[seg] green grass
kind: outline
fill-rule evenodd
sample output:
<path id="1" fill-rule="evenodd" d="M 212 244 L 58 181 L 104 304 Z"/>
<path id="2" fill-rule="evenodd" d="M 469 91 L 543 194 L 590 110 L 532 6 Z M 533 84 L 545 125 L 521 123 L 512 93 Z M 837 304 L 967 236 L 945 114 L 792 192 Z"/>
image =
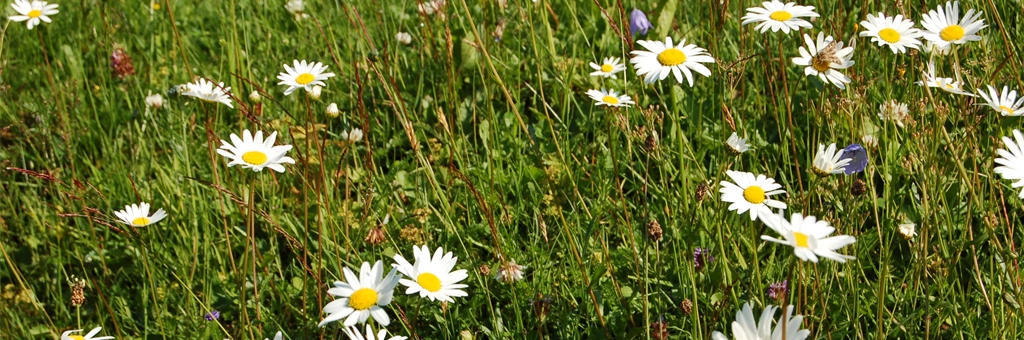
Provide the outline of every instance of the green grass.
<path id="1" fill-rule="evenodd" d="M 119 339 L 263 339 L 282 329 L 289 339 L 344 338 L 338 322 L 318 329 L 330 282 L 343 279 L 342 269 L 410 253 L 418 243 L 453 251 L 469 274 L 467 296 L 445 306 L 396 291 L 388 332 L 420 339 L 458 339 L 464 330 L 480 339 L 650 338 L 654 321 L 665 320 L 672 338 L 708 339 L 715 329 L 730 335 L 734 313 L 749 301 L 757 314 L 768 304 L 794 303 L 814 339 L 1024 338 L 1018 253 L 1023 215 L 1017 189 L 992 172 L 1000 137 L 1021 126 L 1019 118 L 999 116 L 980 100 L 915 86 L 929 57 L 919 52 L 897 55 L 856 35 L 867 13 L 903 14 L 916 22 L 938 1 L 811 1 L 821 16 L 806 33 L 822 32 L 857 45 L 847 91 L 808 77 L 789 60 L 798 55 L 799 34 L 762 34 L 740 23 L 745 10 L 760 1 L 508 1 L 448 1 L 444 18 L 418 15 L 415 1 L 308 1 L 306 20 L 296 21 L 279 0 L 163 1 L 154 13 L 144 1 L 62 1 L 53 22 L 28 31 L 23 23 L 4 21 L 0 44 L 0 195 L 0 334 L 13 339 L 54 339 L 65 330 L 100 326 Z M 847 263 L 797 261 L 789 247 L 760 240 L 772 230 L 728 210 L 717 190 L 728 169 L 768 175 L 783 184 L 788 211 L 818 216 L 858 242 L 839 251 L 858 258 Z M 693 88 L 670 79 L 645 86 L 631 67 L 616 80 L 595 79 L 587 63 L 610 55 L 629 59 L 628 10 L 640 6 L 656 25 L 645 39 L 685 38 L 715 56 L 711 77 L 697 77 Z M 989 84 L 1024 90 L 1020 48 L 1013 39 L 1024 34 L 1020 5 L 1012 1 L 966 0 L 960 6 L 984 11 L 983 41 L 958 46 L 955 57 L 936 58 L 940 74 L 950 77 L 957 62 L 971 90 Z M 231 168 L 213 151 L 227 135 L 247 129 L 279 132 L 278 144 L 293 144 L 296 163 L 280 174 Z M 879 140 L 865 173 L 817 178 L 809 169 L 818 143 L 856 144 L 869 132 Z M 294 59 L 325 62 L 335 74 L 317 102 L 300 92 L 286 97 L 275 76 Z M 197 76 L 227 83 L 238 100 L 233 109 L 167 93 Z M 169 219 L 137 230 L 116 222 L 113 212 L 141 200 L 168 211 Z M 624 89 L 639 105 L 622 111 L 599 108 L 583 93 L 592 88 Z M 891 98 L 909 104 L 913 122 L 902 128 L 877 118 L 878 106 Z M 527 266 L 525 280 L 508 285 L 493 278 L 503 257 Z M 131 56 L 136 73 L 122 80 L 111 76 L 110 55 L 120 45 Z M 753 145 L 753 151 L 733 157 L 723 144 L 733 125 Z M 710 248 L 717 261 L 696 272 L 691 254 L 696 247 Z M 385 243 L 371 246 L 363 238 L 390 214 Z M 86 279 L 84 305 L 71 304 L 71 277 Z M 771 283 L 789 279 L 787 301 L 771 300 L 766 291 Z M 366 131 L 366 141 L 347 147 L 338 135 L 356 126 Z M 165 94 L 165 107 L 148 110 L 143 101 L 148 92 Z M 896 230 L 906 220 L 917 224 L 919 236 L 907 241 Z M 664 236 L 656 242 L 647 236 L 649 221 L 658 221 Z M 247 94 L 263 91 L 262 111 L 257 114 Z M 866 182 L 868 194 L 854 196 L 849 190 L 856 179 Z M 343 110 L 337 119 L 323 113 L 332 101 Z M 395 32 L 410 32 L 412 45 L 397 44 Z M 703 202 L 694 197 L 702 182 L 711 186 Z M 644 148 L 651 130 L 658 134 L 655 149 Z M 218 322 L 205 321 L 204 313 L 220 310 Z"/>

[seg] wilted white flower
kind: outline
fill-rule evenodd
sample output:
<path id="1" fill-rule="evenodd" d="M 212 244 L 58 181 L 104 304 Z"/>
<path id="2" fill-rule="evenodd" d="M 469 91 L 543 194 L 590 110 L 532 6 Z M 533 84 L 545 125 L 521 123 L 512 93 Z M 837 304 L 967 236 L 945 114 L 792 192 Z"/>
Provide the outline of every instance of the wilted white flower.
<path id="1" fill-rule="evenodd" d="M 405 32 L 397 32 L 395 36 L 396 40 L 400 43 L 404 45 L 407 45 L 411 43 L 412 38 L 410 34 Z"/>
<path id="2" fill-rule="evenodd" d="M 328 117 L 335 118 L 339 116 L 340 112 L 340 111 L 336 103 L 330 103 L 326 109 L 326 112 L 325 112 Z"/>
<path id="3" fill-rule="evenodd" d="M 145 101 L 146 105 L 154 109 L 158 109 L 162 107 L 163 105 L 163 98 L 160 94 L 156 94 L 154 95 L 150 95 L 145 98 Z"/>
<path id="4" fill-rule="evenodd" d="M 898 229 L 899 233 L 906 239 L 911 239 L 917 235 L 916 230 L 916 224 L 907 222 L 909 223 L 899 224 Z"/>
<path id="5" fill-rule="evenodd" d="M 909 119 L 909 110 L 907 104 L 901 103 L 896 100 L 889 100 L 880 105 L 878 116 L 881 120 L 886 121 L 886 120 L 891 121 L 898 126 L 902 128 L 904 127 L 904 120 Z"/>
<path id="6" fill-rule="evenodd" d="M 355 128 L 350 131 L 345 131 L 341 133 L 341 138 L 350 142 L 350 143 L 354 143 L 358 142 L 362 140 L 364 135 L 362 130 L 358 128 Z"/>

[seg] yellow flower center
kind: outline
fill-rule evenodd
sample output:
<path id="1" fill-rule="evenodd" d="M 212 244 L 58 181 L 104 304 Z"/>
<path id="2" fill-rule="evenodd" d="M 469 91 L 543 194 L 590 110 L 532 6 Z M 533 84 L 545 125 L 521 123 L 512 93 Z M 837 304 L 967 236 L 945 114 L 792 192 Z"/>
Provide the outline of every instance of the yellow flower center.
<path id="1" fill-rule="evenodd" d="M 819 72 L 825 72 L 829 70 L 830 68 L 830 62 L 826 60 L 823 58 L 813 57 L 811 61 L 811 64 L 813 68 Z"/>
<path id="2" fill-rule="evenodd" d="M 154 1 L 152 5 L 153 10 L 160 10 L 160 5 L 159 3 Z"/>
<path id="3" fill-rule="evenodd" d="M 615 68 L 611 65 L 609 64 L 605 64 L 601 66 L 601 71 L 606 73 L 610 73 Z"/>
<path id="4" fill-rule="evenodd" d="M 806 234 L 798 232 L 793 232 L 794 237 L 796 244 L 796 246 L 805 248 L 809 245 L 808 241 L 808 237 Z"/>
<path id="5" fill-rule="evenodd" d="M 1006 106 L 1001 105 L 1000 107 L 999 105 L 999 110 L 1003 112 L 1008 115 L 1012 115 L 1014 112 L 1013 108 Z"/>
<path id="6" fill-rule="evenodd" d="M 302 85 L 306 85 L 314 81 L 315 80 L 315 76 L 309 73 L 303 73 L 298 76 L 297 76 L 295 80 L 298 84 Z"/>
<path id="7" fill-rule="evenodd" d="M 85 340 L 85 338 L 83 336 L 79 335 L 70 335 L 69 338 L 75 340 Z"/>
<path id="8" fill-rule="evenodd" d="M 956 25 L 950 25 L 940 31 L 939 36 L 945 41 L 951 42 L 962 39 L 965 35 L 965 32 L 962 26 Z"/>
<path id="9" fill-rule="evenodd" d="M 439 278 L 435 275 L 430 273 L 421 273 L 417 278 L 417 282 L 421 287 L 430 292 L 438 292 L 441 288 L 441 282 Z"/>
<path id="10" fill-rule="evenodd" d="M 30 18 L 37 18 L 41 16 L 42 14 L 42 12 L 41 11 L 37 9 L 33 9 L 27 13 L 27 16 Z"/>
<path id="11" fill-rule="evenodd" d="M 675 66 L 684 63 L 687 59 L 686 55 L 681 51 L 675 48 L 668 48 L 658 54 L 657 58 L 660 63 L 664 66 Z"/>
<path id="12" fill-rule="evenodd" d="M 764 202 L 767 197 L 764 190 L 758 186 L 754 185 L 746 188 L 743 192 L 744 199 L 753 204 L 760 204 Z"/>
<path id="13" fill-rule="evenodd" d="M 357 310 L 365 310 L 377 304 L 378 296 L 376 291 L 372 289 L 368 288 L 363 288 L 354 292 L 350 297 L 349 306 Z"/>
<path id="14" fill-rule="evenodd" d="M 792 18 L 793 16 L 792 14 L 787 11 L 775 11 L 769 15 L 769 18 L 776 21 L 786 21 Z"/>
<path id="15" fill-rule="evenodd" d="M 614 96 L 607 95 L 602 98 L 602 101 L 609 104 L 616 105 L 620 103 L 619 99 L 618 98 Z"/>
<path id="16" fill-rule="evenodd" d="M 267 160 L 267 155 L 260 151 L 248 151 L 242 155 L 242 160 L 251 165 L 257 166 L 264 164 Z"/>
<path id="17" fill-rule="evenodd" d="M 878 34 L 879 38 L 889 43 L 895 43 L 901 40 L 901 35 L 895 30 L 891 28 L 886 28 L 879 31 Z"/>
<path id="18" fill-rule="evenodd" d="M 149 224 L 150 223 L 148 218 L 146 217 L 139 217 L 132 220 L 132 226 L 145 226 Z"/>

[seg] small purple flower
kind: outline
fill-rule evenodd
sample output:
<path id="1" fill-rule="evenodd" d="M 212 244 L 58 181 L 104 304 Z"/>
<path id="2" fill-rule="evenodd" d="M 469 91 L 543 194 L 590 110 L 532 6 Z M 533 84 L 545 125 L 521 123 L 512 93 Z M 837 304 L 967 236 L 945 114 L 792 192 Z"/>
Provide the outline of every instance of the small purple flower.
<path id="1" fill-rule="evenodd" d="M 770 286 L 768 290 L 768 294 L 771 299 L 780 300 L 784 297 L 787 291 L 788 280 L 784 280 L 784 281 L 773 283 Z"/>
<path id="2" fill-rule="evenodd" d="M 647 33 L 648 29 L 653 28 L 645 13 L 638 9 L 634 8 L 630 14 L 630 24 L 631 34 L 635 37 L 638 33 L 642 35 Z"/>
<path id="3" fill-rule="evenodd" d="M 693 254 L 695 267 L 696 271 L 699 271 L 707 265 L 714 261 L 716 259 L 710 254 L 710 250 L 706 248 L 699 248 L 699 247 L 695 249 Z"/>
<path id="4" fill-rule="evenodd" d="M 209 321 L 213 321 L 219 319 L 220 315 L 220 311 L 214 310 L 204 315 L 205 320 Z"/>
<path id="5" fill-rule="evenodd" d="M 868 163 L 868 159 L 866 151 L 860 144 L 852 144 L 843 149 L 843 153 L 840 159 L 850 159 L 850 162 L 845 167 L 845 174 L 850 175 L 864 171 Z"/>

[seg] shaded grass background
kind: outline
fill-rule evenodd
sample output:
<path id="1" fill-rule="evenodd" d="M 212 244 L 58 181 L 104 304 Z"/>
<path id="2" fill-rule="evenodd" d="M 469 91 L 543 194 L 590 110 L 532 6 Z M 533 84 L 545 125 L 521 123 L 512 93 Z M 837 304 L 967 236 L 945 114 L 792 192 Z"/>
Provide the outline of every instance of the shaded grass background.
<path id="1" fill-rule="evenodd" d="M 470 296 L 446 307 L 402 295 L 393 303 L 391 332 L 427 339 L 454 338 L 464 329 L 482 338 L 633 338 L 650 336 L 650 323 L 664 319 L 675 338 L 708 338 L 713 330 L 727 331 L 735 310 L 748 300 L 759 310 L 770 303 L 765 289 L 773 282 L 790 279 L 790 297 L 815 338 L 1020 338 L 1020 278 L 1017 257 L 1021 212 L 1015 190 L 990 172 L 999 137 L 1020 126 L 1018 119 L 1000 117 L 971 99 L 914 87 L 928 57 L 919 53 L 897 56 L 858 37 L 850 88 L 843 92 L 806 77 L 790 62 L 801 43 L 798 35 L 760 34 L 738 24 L 749 1 L 574 2 L 448 2 L 444 19 L 417 14 L 416 2 L 310 1 L 306 9 L 312 18 L 296 22 L 279 1 L 162 2 L 155 12 L 144 1 L 63 1 L 54 22 L 30 31 L 16 23 L 5 23 L 0 53 L 0 163 L 46 175 L 4 170 L 0 223 L 2 243 L 0 333 L 9 338 L 52 338 L 65 329 L 101 327 L 119 338 L 263 338 L 280 329 L 293 339 L 342 337 L 337 324 L 317 330 L 329 283 L 341 278 L 341 268 L 388 258 L 422 243 L 454 251 L 469 276 Z M 859 241 L 843 251 L 859 258 L 851 263 L 800 264 L 787 248 L 760 241 L 764 226 L 730 212 L 717 199 L 717 185 L 728 168 L 765 174 L 785 185 L 789 210 L 819 216 Z M 586 63 L 608 56 L 629 57 L 628 11 L 635 6 L 645 10 L 656 26 L 645 38 L 660 41 L 666 34 L 707 48 L 717 61 L 711 78 L 699 78 L 693 88 L 666 82 L 643 87 L 630 69 L 617 80 L 594 80 Z M 960 6 L 985 11 L 984 41 L 959 47 L 956 55 L 972 88 L 990 84 L 1022 89 L 1019 50 L 1013 39 L 1022 31 L 1019 5 L 1011 2 L 965 1 Z M 284 174 L 244 172 L 210 156 L 210 147 L 245 128 L 279 132 L 299 162 Z M 939 3 L 819 2 L 814 29 L 850 42 L 868 12 L 902 13 L 916 22 Z M 818 143 L 853 144 L 869 132 L 880 140 L 865 174 L 816 178 L 808 170 Z M 264 91 L 263 110 L 252 122 L 238 109 L 207 105 L 166 93 L 195 75 L 225 82 L 243 103 L 252 90 Z M 339 76 L 330 79 L 320 102 L 283 94 L 275 75 L 292 59 L 323 61 Z M 134 231 L 111 221 L 113 211 L 141 200 L 167 210 L 171 217 L 156 225 Z M 620 111 L 596 108 L 583 92 L 601 87 L 625 89 L 641 106 Z M 903 129 L 877 119 L 878 105 L 891 98 L 910 104 L 914 122 Z M 246 208 L 212 183 L 245 201 L 255 191 L 255 226 L 258 296 L 254 296 Z M 492 278 L 502 256 L 528 266 L 526 281 L 503 285 Z M 133 58 L 136 74 L 122 81 L 111 76 L 110 55 L 117 44 Z M 721 143 L 731 133 L 730 119 L 755 150 L 736 158 Z M 71 276 L 87 279 L 86 303 L 78 309 L 69 305 Z M 708 246 L 717 260 L 699 273 L 693 269 L 692 250 Z M 386 243 L 373 247 L 362 239 L 389 214 Z M 339 134 L 355 126 L 367 130 L 365 143 L 342 145 Z M 908 242 L 895 229 L 903 220 L 917 222 L 920 236 Z M 160 110 L 145 109 L 143 98 L 149 92 L 166 94 L 167 104 Z M 657 243 L 645 236 L 649 221 L 657 220 L 665 234 Z M 855 178 L 866 181 L 870 194 L 854 197 L 849 191 Z M 937 58 L 940 74 L 952 76 L 954 58 Z M 331 119 L 322 113 L 329 102 L 338 102 L 343 116 Z M 710 183 L 712 194 L 702 202 L 694 197 L 700 183 Z M 410 47 L 395 43 L 398 30 L 413 34 Z M 651 131 L 657 131 L 657 148 L 647 152 L 643 146 Z M 211 309 L 223 313 L 218 323 L 202 320 Z M 44 45 L 56 87 L 48 82 Z M 679 306 L 688 298 L 694 307 L 688 316 Z M 308 131 L 310 124 L 324 124 L 314 139 Z"/>

